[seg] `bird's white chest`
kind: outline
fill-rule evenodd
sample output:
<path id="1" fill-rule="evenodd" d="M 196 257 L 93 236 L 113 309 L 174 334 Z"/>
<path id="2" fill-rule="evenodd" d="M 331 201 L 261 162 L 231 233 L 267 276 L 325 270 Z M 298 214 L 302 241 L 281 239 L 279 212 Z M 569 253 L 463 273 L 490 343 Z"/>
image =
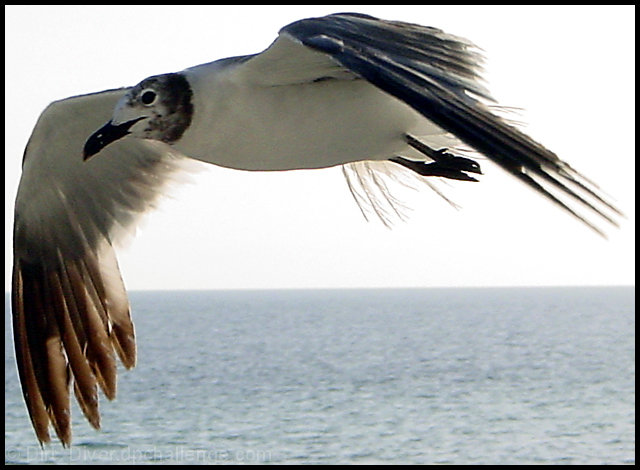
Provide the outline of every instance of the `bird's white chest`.
<path id="1" fill-rule="evenodd" d="M 204 103 L 196 100 L 193 122 L 176 147 L 188 156 L 226 167 L 249 170 L 279 170 L 328 167 L 353 161 L 383 159 L 389 158 L 404 146 L 402 135 L 410 129 L 416 119 L 416 114 L 402 103 L 361 80 L 328 80 L 319 82 L 271 87 L 221 82 L 205 91 L 208 98 Z"/>

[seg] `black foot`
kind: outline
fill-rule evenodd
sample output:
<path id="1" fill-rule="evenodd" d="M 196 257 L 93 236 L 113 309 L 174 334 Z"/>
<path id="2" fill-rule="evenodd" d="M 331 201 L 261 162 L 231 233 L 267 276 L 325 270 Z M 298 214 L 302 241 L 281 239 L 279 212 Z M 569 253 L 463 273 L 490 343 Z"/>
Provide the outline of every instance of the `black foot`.
<path id="1" fill-rule="evenodd" d="M 477 179 L 463 172 L 466 171 L 481 174 L 478 164 L 472 160 L 460 157 L 450 156 L 444 161 L 437 161 L 429 163 L 418 161 L 409 160 L 401 157 L 394 157 L 389 160 L 400 164 L 410 169 L 423 176 L 436 176 L 465 181 L 478 181 Z"/>
<path id="2" fill-rule="evenodd" d="M 401 157 L 394 157 L 389 160 L 402 165 L 414 171 L 423 176 L 436 176 L 465 181 L 478 181 L 477 179 L 463 172 L 482 174 L 479 164 L 474 160 L 453 155 L 449 153 L 444 149 L 435 150 L 409 135 L 405 135 L 407 143 L 434 161 L 429 163 L 411 160 Z"/>

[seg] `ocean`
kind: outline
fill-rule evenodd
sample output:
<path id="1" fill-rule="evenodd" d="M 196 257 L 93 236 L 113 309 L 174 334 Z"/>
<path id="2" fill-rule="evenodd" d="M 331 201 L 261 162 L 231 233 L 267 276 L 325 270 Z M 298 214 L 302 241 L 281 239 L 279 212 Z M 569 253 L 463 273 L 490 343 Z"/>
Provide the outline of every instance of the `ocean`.
<path id="1" fill-rule="evenodd" d="M 73 445 L 65 450 L 57 441 L 40 448 L 32 430 L 20 392 L 14 358 L 8 294 L 5 298 L 5 463 L 58 464 L 237 464 L 635 464 L 635 287 L 570 287 L 566 288 L 508 288 L 131 292 L 130 296 L 138 343 L 138 365 L 131 371 L 120 370 L 117 400 L 110 402 L 101 396 L 102 431 L 93 430 L 73 403 Z"/>

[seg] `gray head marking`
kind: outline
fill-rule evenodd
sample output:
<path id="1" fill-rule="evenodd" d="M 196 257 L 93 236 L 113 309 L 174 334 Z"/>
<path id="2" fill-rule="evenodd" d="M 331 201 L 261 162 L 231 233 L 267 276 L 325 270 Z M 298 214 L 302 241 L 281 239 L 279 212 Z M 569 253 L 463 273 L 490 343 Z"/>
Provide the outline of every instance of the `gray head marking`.
<path id="1" fill-rule="evenodd" d="M 121 98 L 116 107 L 111 120 L 91 135 L 85 143 L 83 154 L 85 161 L 110 144 L 128 135 L 138 138 L 158 140 L 170 144 L 180 139 L 191 123 L 194 111 L 192 98 L 193 93 L 187 79 L 181 73 L 170 73 L 147 78 L 131 89 Z"/>
<path id="2" fill-rule="evenodd" d="M 131 133 L 140 134 L 138 136 L 170 143 L 174 142 L 180 138 L 191 123 L 194 110 L 192 99 L 193 93 L 187 80 L 181 73 L 171 73 L 150 77 L 144 80 L 130 90 L 125 97 L 125 106 L 138 111 L 142 115 L 148 116 L 140 123 L 144 126 Z"/>

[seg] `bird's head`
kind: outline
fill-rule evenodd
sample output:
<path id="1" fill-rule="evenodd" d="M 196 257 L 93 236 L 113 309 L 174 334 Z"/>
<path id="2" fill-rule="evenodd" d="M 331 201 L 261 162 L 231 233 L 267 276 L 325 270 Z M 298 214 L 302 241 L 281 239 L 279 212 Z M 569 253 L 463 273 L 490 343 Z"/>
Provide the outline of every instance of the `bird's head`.
<path id="1" fill-rule="evenodd" d="M 179 72 L 148 77 L 132 88 L 120 99 L 115 108 L 112 119 L 90 136 L 87 140 L 84 147 L 84 159 L 86 160 L 96 154 L 109 144 L 129 135 L 136 138 L 157 140 L 170 144 L 179 139 L 190 124 L 193 114 L 192 90 L 187 79 Z"/>

